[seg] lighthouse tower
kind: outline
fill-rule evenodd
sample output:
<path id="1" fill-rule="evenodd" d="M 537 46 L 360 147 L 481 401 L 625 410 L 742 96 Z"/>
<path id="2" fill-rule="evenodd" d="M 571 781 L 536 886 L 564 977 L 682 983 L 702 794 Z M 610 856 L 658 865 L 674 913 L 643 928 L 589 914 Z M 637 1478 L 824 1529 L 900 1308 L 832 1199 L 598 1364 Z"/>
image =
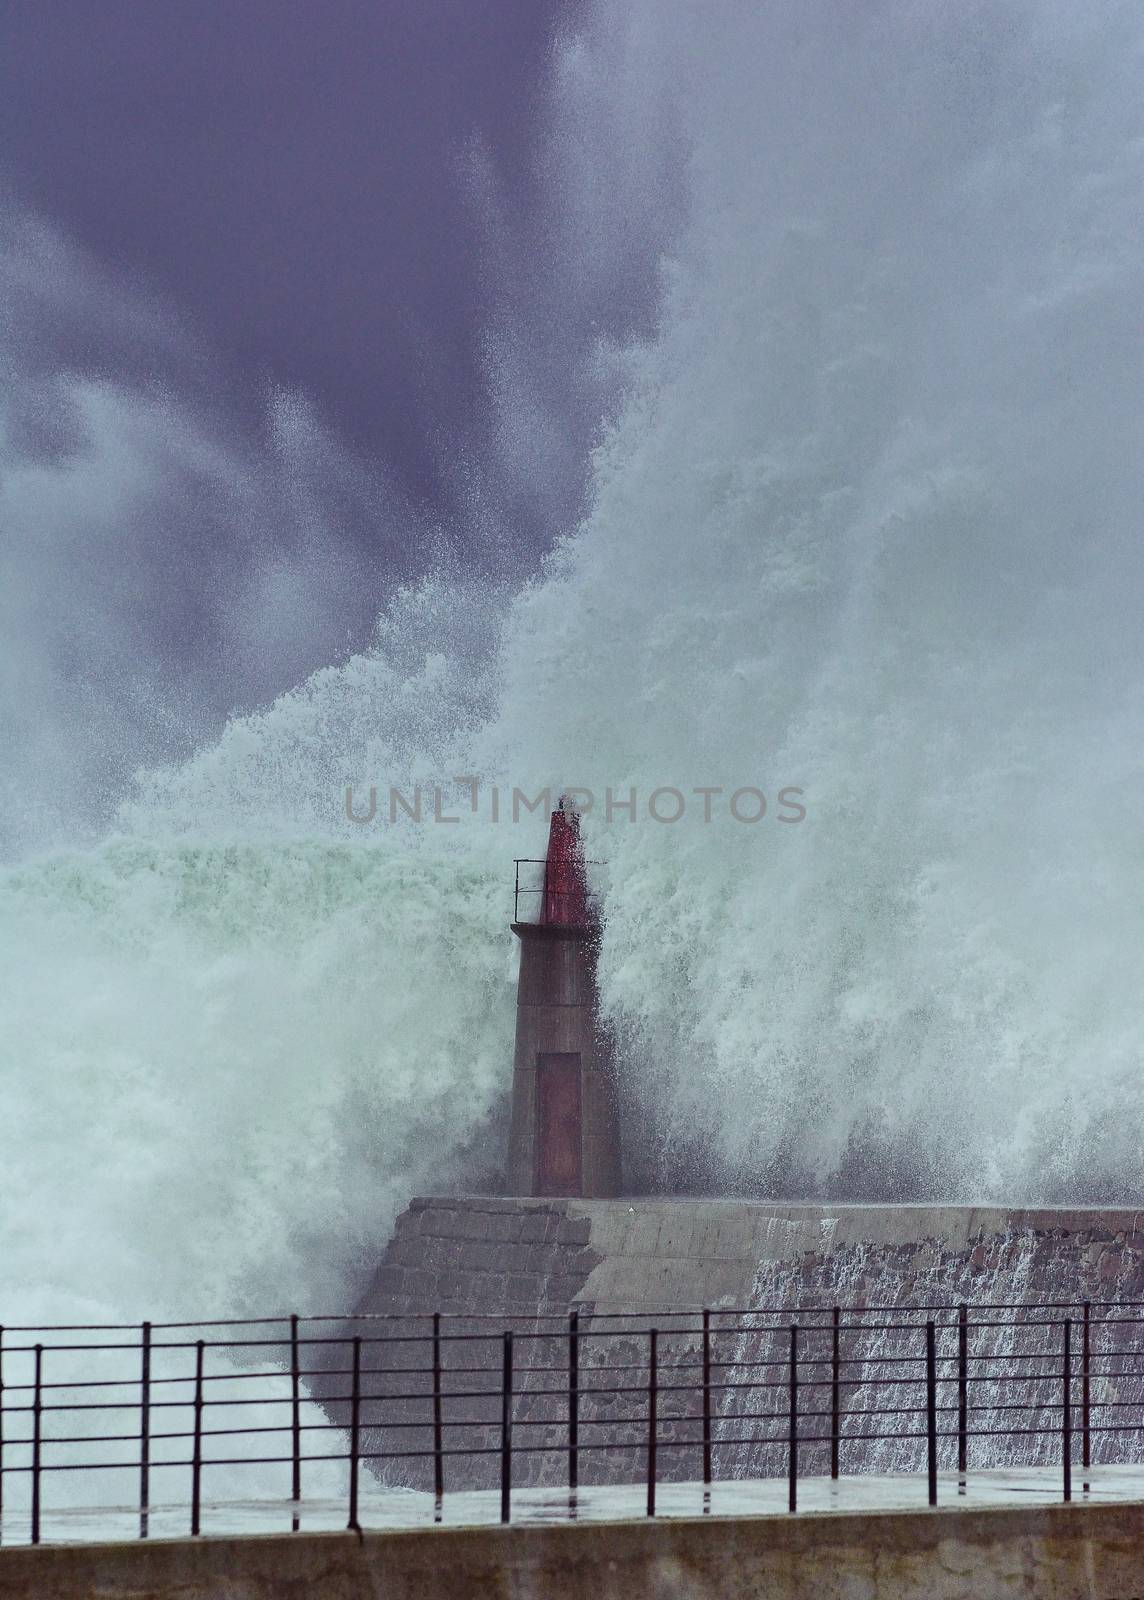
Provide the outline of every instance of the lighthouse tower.
<path id="1" fill-rule="evenodd" d="M 517 1195 L 610 1198 L 621 1193 L 620 1140 L 609 1051 L 598 1024 L 596 978 L 598 932 L 589 895 L 577 813 L 562 799 L 551 818 L 548 848 L 541 883 L 534 891 L 519 891 L 519 862 L 516 918 L 511 927 L 521 942 L 510 1140 L 507 1173 L 509 1193 Z"/>

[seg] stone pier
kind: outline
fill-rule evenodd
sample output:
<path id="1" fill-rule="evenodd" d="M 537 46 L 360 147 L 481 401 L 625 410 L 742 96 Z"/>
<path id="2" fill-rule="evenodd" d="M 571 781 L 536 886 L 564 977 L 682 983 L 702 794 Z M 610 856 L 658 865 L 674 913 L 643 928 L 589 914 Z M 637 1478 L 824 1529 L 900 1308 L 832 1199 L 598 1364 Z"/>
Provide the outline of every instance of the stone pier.
<path id="1" fill-rule="evenodd" d="M 696 1475 L 703 1309 L 711 1312 L 709 1339 L 720 1377 L 755 1384 L 787 1360 L 785 1325 L 803 1315 L 804 1357 L 821 1357 L 830 1308 L 885 1308 L 880 1358 L 917 1358 L 926 1338 L 924 1308 L 1058 1306 L 1051 1337 L 1059 1347 L 1070 1306 L 1080 1340 L 1081 1303 L 1144 1301 L 1144 1236 L 1135 1210 L 793 1204 L 737 1200 L 437 1197 L 414 1200 L 400 1219 L 360 1310 L 387 1320 L 362 1327 L 367 1337 L 388 1336 L 368 1350 L 376 1395 L 386 1395 L 371 1451 L 417 1450 L 417 1459 L 377 1467 L 384 1481 L 426 1487 L 432 1463 L 425 1374 L 432 1362 L 430 1312 L 443 1313 L 441 1359 L 447 1383 L 467 1398 L 447 1402 L 448 1444 L 474 1452 L 451 1461 L 447 1470 L 453 1487 L 490 1487 L 496 1482 L 503 1330 L 514 1329 L 513 1414 L 523 1445 L 513 1475 L 522 1484 L 559 1483 L 567 1472 L 567 1399 L 559 1391 L 568 1367 L 569 1313 L 578 1313 L 584 1441 L 611 1440 L 611 1451 L 584 1451 L 582 1482 L 638 1481 L 646 1447 L 649 1327 L 659 1328 L 659 1361 L 674 1373 L 671 1417 L 660 1430 L 663 1481 Z M 1050 1357 L 1041 1386 L 1027 1393 L 1044 1428 L 1035 1438 L 1008 1436 L 1009 1415 L 974 1416 L 976 1463 L 998 1466 L 1056 1458 L 1058 1389 Z M 778 1471 L 777 1424 L 754 1425 L 717 1451 L 719 1474 L 762 1476 Z M 846 1445 L 846 1471 L 917 1471 L 912 1436 Z M 1025 1348 L 1010 1323 L 1028 1319 L 1021 1311 L 978 1312 L 972 1359 L 1008 1360 Z M 1125 1378 L 1100 1395 L 1137 1410 L 1144 1388 Z M 821 1440 L 803 1448 L 805 1472 L 829 1471 Z M 846 1356 L 871 1354 L 855 1333 L 843 1333 Z M 1001 1404 L 996 1392 L 978 1387 L 974 1404 Z M 763 1308 L 776 1315 L 735 1318 L 726 1312 Z M 938 1315 L 947 1345 L 953 1310 Z M 1094 1350 L 1110 1332 L 1093 1328 Z M 1100 1450 L 1112 1450 L 1117 1439 L 1105 1434 Z"/>
<path id="2" fill-rule="evenodd" d="M 947 1304 L 968 1301 L 1104 1300 L 1144 1298 L 1144 1210 L 1103 1208 L 1000 1208 L 984 1206 L 836 1205 L 713 1199 L 633 1198 L 608 1201 L 488 1197 L 416 1198 L 402 1215 L 359 1310 L 372 1312 L 525 1315 L 567 1312 L 569 1308 L 646 1315 L 659 1310 L 835 1303 L 862 1305 L 889 1294 L 895 1303 L 921 1287 Z"/>

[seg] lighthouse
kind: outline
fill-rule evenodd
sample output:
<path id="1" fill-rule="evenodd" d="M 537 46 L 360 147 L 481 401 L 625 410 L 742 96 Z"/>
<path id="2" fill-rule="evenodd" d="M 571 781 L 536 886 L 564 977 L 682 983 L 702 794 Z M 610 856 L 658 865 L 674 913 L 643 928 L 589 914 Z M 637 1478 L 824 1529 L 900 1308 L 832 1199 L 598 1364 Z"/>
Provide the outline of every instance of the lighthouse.
<path id="1" fill-rule="evenodd" d="M 598 1018 L 596 967 L 599 931 L 588 883 L 577 812 L 563 798 L 551 816 L 547 854 L 543 863 L 518 862 L 514 933 L 520 941 L 516 1034 L 507 1179 L 509 1194 L 611 1199 L 621 1192 L 620 1139 L 610 1052 Z M 521 888 L 521 867 L 541 869 L 536 886 Z"/>

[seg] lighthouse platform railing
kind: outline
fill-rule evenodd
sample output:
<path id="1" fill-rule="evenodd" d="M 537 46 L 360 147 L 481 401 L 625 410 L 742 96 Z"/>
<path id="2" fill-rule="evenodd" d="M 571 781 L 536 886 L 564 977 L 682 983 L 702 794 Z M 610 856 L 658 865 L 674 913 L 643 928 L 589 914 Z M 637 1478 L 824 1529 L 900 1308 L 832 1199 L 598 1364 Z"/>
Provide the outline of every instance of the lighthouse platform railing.
<path id="1" fill-rule="evenodd" d="M 581 926 L 586 919 L 590 927 L 599 925 L 607 883 L 607 864 L 597 860 L 582 860 L 583 885 L 566 885 L 554 879 L 550 865 L 545 859 L 519 858 L 514 861 L 513 923 L 521 925 Z"/>

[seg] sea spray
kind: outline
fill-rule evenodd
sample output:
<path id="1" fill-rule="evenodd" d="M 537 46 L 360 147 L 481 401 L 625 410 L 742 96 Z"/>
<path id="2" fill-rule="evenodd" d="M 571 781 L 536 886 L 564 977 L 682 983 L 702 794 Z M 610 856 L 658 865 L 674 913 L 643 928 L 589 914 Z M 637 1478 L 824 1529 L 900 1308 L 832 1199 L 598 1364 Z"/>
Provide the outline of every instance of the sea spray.
<path id="1" fill-rule="evenodd" d="M 497 1110 L 511 1048 L 511 969 L 489 880 L 464 859 L 418 857 L 316 841 L 261 845 L 156 844 L 121 838 L 90 854 L 50 859 L 8 872 L 3 883 L 5 985 L 0 1005 L 6 1113 L 4 1120 L 6 1322 L 252 1314 L 270 1309 L 340 1310 L 385 1240 L 394 1212 L 430 1173 L 443 1182 L 453 1153 Z"/>
<path id="2" fill-rule="evenodd" d="M 612 874 L 601 973 L 605 1003 L 629 1040 L 629 1080 L 650 1121 L 660 1183 L 876 1197 L 1126 1198 L 1140 1193 L 1144 1120 L 1132 1085 L 1143 1050 L 1133 953 L 1141 945 L 1139 716 L 1144 674 L 1136 615 L 1144 588 L 1137 339 L 1144 275 L 1133 239 L 1144 156 L 1141 17 L 1128 7 L 1027 3 L 943 11 L 892 3 L 841 14 L 834 5 L 659 7 L 654 73 L 671 79 L 691 146 L 690 222 L 665 273 L 661 337 L 642 354 L 625 411 L 596 454 L 593 511 L 509 618 L 500 729 L 542 770 L 572 762 L 580 782 L 740 783 L 803 785 L 809 818 L 799 829 L 585 827 Z"/>

